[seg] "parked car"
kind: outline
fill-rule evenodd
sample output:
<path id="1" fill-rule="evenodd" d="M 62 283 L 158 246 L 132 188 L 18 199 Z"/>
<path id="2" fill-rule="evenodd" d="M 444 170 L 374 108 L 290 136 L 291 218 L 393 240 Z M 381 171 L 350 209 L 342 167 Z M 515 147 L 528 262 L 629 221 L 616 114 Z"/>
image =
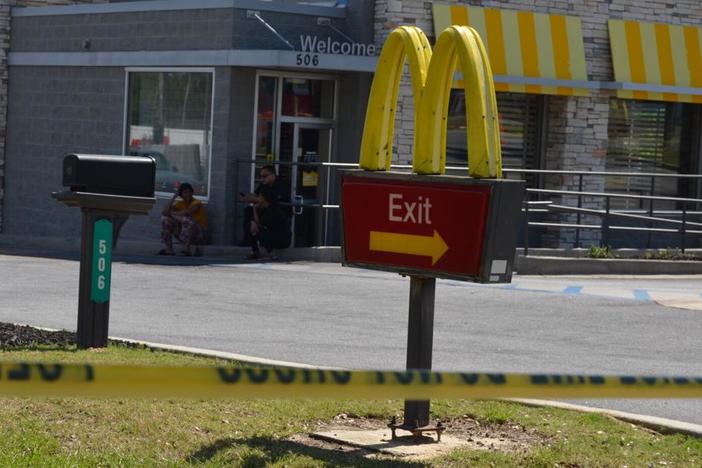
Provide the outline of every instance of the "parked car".
<path id="1" fill-rule="evenodd" d="M 153 158 L 156 164 L 156 177 L 155 190 L 158 192 L 167 192 L 171 193 L 177 191 L 181 183 L 188 183 L 192 185 L 196 195 L 204 195 L 206 194 L 204 181 L 183 173 L 179 172 L 178 167 L 172 164 L 164 154 L 157 150 L 139 148 L 141 149 L 131 150 L 129 154 L 133 156 L 145 156 Z"/>

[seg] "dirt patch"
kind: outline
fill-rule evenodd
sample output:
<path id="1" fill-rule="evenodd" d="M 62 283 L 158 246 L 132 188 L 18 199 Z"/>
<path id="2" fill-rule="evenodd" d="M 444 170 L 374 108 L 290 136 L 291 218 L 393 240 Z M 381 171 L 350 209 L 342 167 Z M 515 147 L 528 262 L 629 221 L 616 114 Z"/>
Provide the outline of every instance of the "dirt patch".
<path id="1" fill-rule="evenodd" d="M 464 438 L 478 449 L 505 452 L 526 452 L 531 446 L 549 443 L 549 438 L 535 430 L 509 421 L 501 424 L 493 423 L 483 423 L 465 416 L 442 422 L 448 427 L 445 433 Z"/>
<path id="2" fill-rule="evenodd" d="M 483 423 L 466 416 L 441 421 L 446 428 L 441 440 L 451 439 L 453 448 L 456 440 L 460 442 L 460 448 L 508 453 L 526 453 L 533 446 L 549 444 L 550 438 L 536 431 L 512 422 L 501 423 Z M 378 458 L 426 459 L 429 452 L 419 456 L 411 455 L 417 451 L 409 450 L 407 456 L 390 455 L 380 444 L 348 444 L 332 440 L 325 440 L 309 435 L 296 435 L 290 439 L 295 442 L 316 448 Z M 319 425 L 317 432 L 329 432 L 349 430 L 370 432 L 383 430 L 383 439 L 390 443 L 391 432 L 387 425 L 388 421 L 345 414 L 339 414 L 331 421 Z M 435 444 L 435 437 L 424 437 L 418 442 L 414 441 L 407 432 L 398 431 L 398 436 L 409 446 L 425 445 L 428 447 Z"/>
<path id="3" fill-rule="evenodd" d="M 63 331 L 53 331 L 43 330 L 28 326 L 23 326 L 0 322 L 0 349 L 23 348 L 42 346 L 48 347 L 67 348 L 76 344 L 76 336 L 74 332 Z"/>

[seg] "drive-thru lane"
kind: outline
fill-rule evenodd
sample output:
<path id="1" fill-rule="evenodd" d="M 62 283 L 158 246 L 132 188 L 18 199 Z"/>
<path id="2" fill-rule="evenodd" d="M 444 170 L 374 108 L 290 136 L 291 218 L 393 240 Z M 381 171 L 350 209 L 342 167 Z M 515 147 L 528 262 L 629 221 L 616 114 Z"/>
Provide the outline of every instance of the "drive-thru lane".
<path id="1" fill-rule="evenodd" d="M 110 334 L 142 340 L 214 349 L 279 360 L 352 368 L 403 369 L 405 361 L 409 280 L 394 274 L 347 268 L 332 264 L 257 264 L 167 265 L 144 264 L 136 260 L 113 263 Z M 486 286 L 441 280 L 437 281 L 433 364 L 436 370 L 465 370 L 507 372 L 520 372 L 702 375 L 701 347 L 702 311 L 660 306 L 640 296 L 627 297 L 626 291 L 645 290 L 654 294 L 659 290 L 689 294 L 702 283 L 696 278 L 529 278 L 516 276 L 512 286 Z M 47 327 L 75 329 L 77 312 L 78 268 L 77 261 L 0 255 L 0 321 L 32 324 Z M 702 400 L 649 400 L 645 401 L 590 401 L 594 405 L 702 424 Z M 586 293 L 607 286 L 608 294 Z M 622 293 L 614 295 L 617 284 Z"/>

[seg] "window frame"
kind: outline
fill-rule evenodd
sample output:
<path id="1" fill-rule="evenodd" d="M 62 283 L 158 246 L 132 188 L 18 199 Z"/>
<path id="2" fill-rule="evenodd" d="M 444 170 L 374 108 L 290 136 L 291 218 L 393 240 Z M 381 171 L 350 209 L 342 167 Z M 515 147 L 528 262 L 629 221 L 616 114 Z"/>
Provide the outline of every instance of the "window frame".
<path id="1" fill-rule="evenodd" d="M 216 82 L 216 71 L 214 67 L 125 67 L 123 119 L 122 154 L 126 156 L 127 152 L 129 99 L 129 86 L 131 73 L 141 73 L 145 72 L 150 73 L 168 72 L 185 73 L 209 73 L 211 76 L 211 87 L 210 118 L 208 136 L 210 142 L 207 155 L 208 161 L 208 169 L 206 178 L 207 190 L 207 196 L 197 195 L 198 199 L 206 203 L 210 200 L 212 188 L 211 186 L 213 147 L 214 125 L 214 113 Z M 156 191 L 155 198 L 169 198 L 174 195 L 169 192 Z"/>

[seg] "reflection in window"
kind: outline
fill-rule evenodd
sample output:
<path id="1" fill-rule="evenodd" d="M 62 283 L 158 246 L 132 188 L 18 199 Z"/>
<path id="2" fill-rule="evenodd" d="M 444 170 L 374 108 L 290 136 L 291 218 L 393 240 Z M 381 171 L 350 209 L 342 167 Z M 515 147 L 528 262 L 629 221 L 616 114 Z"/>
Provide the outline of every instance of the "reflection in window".
<path id="1" fill-rule="evenodd" d="M 660 173 L 671 174 L 692 172 L 691 142 L 693 115 L 693 108 L 692 104 L 628 100 L 612 98 L 610 102 L 608 129 L 608 147 L 606 163 L 606 170 L 620 172 Z M 651 177 L 610 177 L 606 178 L 606 191 L 610 192 L 649 195 L 651 190 Z M 686 197 L 692 194 L 690 182 L 686 179 L 664 178 L 656 178 L 653 195 Z M 612 208 L 642 208 L 648 206 L 645 201 L 612 199 Z"/>
<path id="2" fill-rule="evenodd" d="M 538 149 L 537 145 L 538 125 L 538 100 L 540 96 L 532 94 L 497 93 L 497 102 L 499 117 L 502 162 L 503 168 L 526 168 L 531 169 L 538 168 Z M 463 166 L 467 164 L 467 149 L 465 106 L 465 94 L 463 89 L 452 89 L 450 96 L 447 129 L 447 136 L 446 159 L 447 165 Z M 508 174 L 510 178 L 524 178 L 523 174 Z"/>
<path id="3" fill-rule="evenodd" d="M 181 183 L 188 182 L 193 186 L 197 195 L 208 196 L 207 183 L 210 165 L 211 113 L 213 74 L 207 72 L 129 72 L 128 80 L 127 148 L 130 155 L 152 156 L 156 161 L 156 191 L 173 192 Z"/>
<path id="4" fill-rule="evenodd" d="M 282 114 L 286 116 L 302 117 L 333 118 L 334 107 L 334 81 L 330 80 L 320 80 L 297 78 L 284 78 L 283 83 Z"/>
<path id="5" fill-rule="evenodd" d="M 260 76 L 258 84 L 258 97 L 257 116 L 256 139 L 255 155 L 257 161 L 273 161 L 274 143 L 275 115 L 276 107 L 275 103 L 277 78 L 268 76 Z"/>

